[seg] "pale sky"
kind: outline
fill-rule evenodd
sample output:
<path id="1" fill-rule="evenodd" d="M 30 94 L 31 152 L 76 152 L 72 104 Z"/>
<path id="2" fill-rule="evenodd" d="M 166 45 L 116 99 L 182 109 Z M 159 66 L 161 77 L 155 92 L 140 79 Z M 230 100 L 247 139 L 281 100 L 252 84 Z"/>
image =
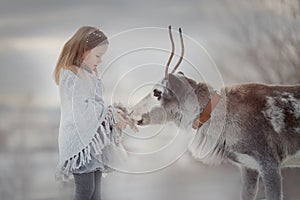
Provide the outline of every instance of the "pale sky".
<path id="1" fill-rule="evenodd" d="M 86 25 L 99 26 L 112 40 L 111 47 L 104 58 L 103 67 L 107 66 L 118 54 L 120 49 L 129 50 L 130 43 L 135 48 L 150 46 L 154 48 L 170 49 L 167 30 L 160 30 L 172 25 L 175 31 L 178 27 L 182 27 L 183 31 L 186 35 L 186 40 L 190 38 L 202 45 L 213 57 L 215 52 L 220 52 L 220 49 L 214 48 L 220 44 L 233 47 L 237 45 L 231 35 L 239 31 L 239 26 L 250 26 L 254 24 L 253 20 L 261 18 L 265 15 L 260 8 L 252 7 L 245 1 L 223 0 L 168 0 L 164 1 L 158 0 L 147 1 L 135 0 L 128 1 L 120 0 L 101 1 L 97 0 L 87 1 L 77 0 L 71 1 L 47 0 L 0 0 L 0 39 L 1 43 L 0 54 L 1 65 L 0 84 L 1 100 L 10 99 L 6 96 L 17 95 L 13 100 L 20 99 L 25 94 L 35 95 L 37 100 L 46 104 L 58 105 L 58 93 L 57 88 L 52 78 L 52 73 L 58 56 L 63 45 L 67 40 L 80 26 Z M 166 52 L 149 58 L 149 54 L 145 53 L 123 61 L 120 66 L 130 65 L 123 68 L 125 72 L 116 67 L 111 73 L 116 73 L 120 77 L 138 65 L 149 64 L 153 60 L 162 65 L 166 62 L 168 55 Z M 199 46 L 191 48 L 192 44 L 186 46 L 186 55 L 190 55 L 189 59 L 204 75 L 206 79 L 210 79 L 210 75 L 205 75 L 205 70 L 215 70 L 206 65 L 212 65 Z M 110 77 L 102 81 L 110 90 L 110 85 L 115 83 Z M 144 31 L 130 31 L 130 30 L 145 27 L 157 27 L 159 31 L 149 28 Z M 141 73 L 137 76 L 140 80 L 149 77 L 150 73 Z M 159 69 L 157 73 L 152 81 L 161 79 Z M 121 94 L 131 93 L 132 89 L 128 91 L 123 87 Z M 194 74 L 187 67 L 181 71 Z M 135 84 L 132 78 L 127 79 L 128 84 Z M 177 39 L 176 47 L 179 52 L 179 44 Z M 131 34 L 121 33 L 128 30 Z M 140 62 L 135 63 L 139 58 Z M 174 31 L 175 39 L 177 35 Z M 201 57 L 201 61 L 196 59 Z"/>

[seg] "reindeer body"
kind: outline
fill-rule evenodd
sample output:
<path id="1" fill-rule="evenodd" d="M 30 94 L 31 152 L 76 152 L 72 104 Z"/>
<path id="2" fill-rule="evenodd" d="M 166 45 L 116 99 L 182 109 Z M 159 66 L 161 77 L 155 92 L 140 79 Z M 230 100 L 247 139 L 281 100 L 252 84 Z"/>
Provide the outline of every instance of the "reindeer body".
<path id="1" fill-rule="evenodd" d="M 275 86 L 253 83 L 231 86 L 221 89 L 221 98 L 212 113 L 212 118 L 198 129 L 193 142 L 189 149 L 195 159 L 197 159 L 207 164 L 219 164 L 226 160 L 240 166 L 243 184 L 241 195 L 241 200 L 254 200 L 256 196 L 258 180 L 261 175 L 265 188 L 267 200 L 282 200 L 283 196 L 282 191 L 282 181 L 280 168 L 288 166 L 296 167 L 300 166 L 300 159 L 296 160 L 298 155 L 300 158 L 300 85 L 296 86 Z M 174 44 L 171 32 L 171 27 L 169 27 L 170 38 L 172 43 L 172 52 L 168 61 L 165 72 L 165 77 L 159 84 L 155 85 L 152 91 L 138 103 L 130 109 L 130 117 L 139 125 L 161 124 L 170 121 L 174 122 L 178 127 L 192 128 L 192 124 L 198 117 L 210 99 L 211 95 L 212 87 L 204 83 L 198 83 L 180 73 L 173 74 L 179 65 L 182 59 L 184 50 L 183 41 L 181 30 L 179 30 L 181 39 L 182 53 L 179 61 L 176 65 L 172 73 L 168 74 L 168 68 L 174 52 Z M 160 105 L 153 107 L 153 103 Z"/>
<path id="2" fill-rule="evenodd" d="M 220 164 L 222 161 L 227 160 L 239 166 L 241 170 L 243 184 L 242 195 L 242 200 L 251 200 L 255 199 L 259 176 L 261 176 L 266 190 L 266 198 L 269 200 L 282 200 L 282 183 L 280 169 L 285 166 L 300 165 L 297 161 L 293 160 L 293 156 L 300 154 L 300 86 L 273 86 L 251 83 L 222 88 L 220 102 L 213 111 L 212 115 L 212 119 L 216 120 L 215 124 L 210 124 L 210 120 L 198 129 L 193 142 L 189 149 L 195 159 L 198 159 L 207 164 Z M 143 102 L 148 101 L 151 95 L 149 95 L 133 108 L 132 117 L 142 125 L 162 123 L 163 119 L 156 120 L 157 116 L 161 116 L 159 112 L 165 110 L 167 121 L 172 121 L 179 125 L 184 116 L 189 116 L 190 125 L 197 117 L 197 113 L 201 112 L 209 100 L 211 87 L 203 83 L 196 84 L 196 82 L 184 76 L 169 74 L 169 78 L 165 83 L 165 89 L 156 87 L 153 97 L 159 99 L 161 106 L 160 110 L 156 108 L 146 111 L 142 111 L 141 118 L 137 117 L 138 113 L 133 112 L 142 104 L 144 109 L 148 109 Z M 179 110 L 187 105 L 195 104 L 195 102 L 183 101 L 191 94 L 192 89 L 198 100 L 198 105 L 192 105 L 197 111 L 193 113 L 188 113 L 184 110 Z M 226 117 L 224 123 L 222 123 L 223 114 L 224 104 L 226 108 Z M 165 91 L 171 91 L 172 94 L 164 95 Z M 156 97 L 159 90 L 161 94 L 160 98 Z"/>
<path id="3" fill-rule="evenodd" d="M 203 152 L 213 149 L 208 156 L 202 158 L 202 161 L 209 164 L 215 162 L 220 163 L 221 160 L 226 159 L 241 167 L 243 184 L 242 199 L 255 199 L 257 188 L 258 177 L 261 176 L 266 189 L 266 198 L 272 200 L 282 199 L 282 185 L 280 171 L 281 167 L 300 165 L 300 163 L 294 162 L 293 157 L 300 153 L 300 86 L 273 86 L 251 83 L 231 87 L 227 87 L 222 90 L 222 95 L 226 96 L 226 119 L 222 133 L 218 133 L 211 131 L 206 136 L 209 125 L 208 123 L 198 130 L 195 140 L 190 149 L 191 153 L 196 159 Z M 215 146 L 211 146 L 205 147 L 204 139 L 213 140 L 205 143 L 212 144 L 218 143 Z M 217 107 L 214 111 L 214 117 L 218 118 L 218 110 L 221 109 Z M 219 141 L 216 139 L 220 135 Z"/>
<path id="4" fill-rule="evenodd" d="M 271 86 L 260 84 L 250 83 L 252 84 L 245 84 L 223 88 L 221 100 L 226 100 L 226 119 L 221 136 L 225 138 L 226 146 L 231 151 L 238 152 L 241 154 L 250 154 L 253 152 L 252 156 L 256 158 L 259 152 L 264 152 L 264 157 L 269 150 L 279 164 L 286 159 L 289 155 L 295 155 L 300 148 L 300 86 Z M 217 106 L 214 111 L 214 117 L 218 119 L 218 110 L 221 109 Z M 239 155 L 230 155 L 231 160 L 238 161 Z M 209 122 L 199 131 L 203 133 L 209 127 Z M 197 96 L 204 96 L 198 93 Z M 206 106 L 202 103 L 201 107 Z"/>

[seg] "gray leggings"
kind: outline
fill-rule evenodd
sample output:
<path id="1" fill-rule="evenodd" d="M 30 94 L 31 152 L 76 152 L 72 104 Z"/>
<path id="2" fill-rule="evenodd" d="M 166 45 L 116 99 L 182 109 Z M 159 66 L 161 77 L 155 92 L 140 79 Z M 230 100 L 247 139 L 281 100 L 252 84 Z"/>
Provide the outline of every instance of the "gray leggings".
<path id="1" fill-rule="evenodd" d="M 101 182 L 102 172 L 100 171 L 94 171 L 94 172 L 79 174 L 73 174 L 75 182 L 75 196 L 74 200 L 101 200 Z"/>

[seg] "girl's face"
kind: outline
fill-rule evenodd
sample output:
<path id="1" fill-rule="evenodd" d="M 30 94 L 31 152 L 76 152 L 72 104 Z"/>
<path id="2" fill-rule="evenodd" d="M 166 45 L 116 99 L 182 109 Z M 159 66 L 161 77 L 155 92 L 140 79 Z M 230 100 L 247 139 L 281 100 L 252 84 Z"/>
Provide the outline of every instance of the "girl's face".
<path id="1" fill-rule="evenodd" d="M 83 56 L 84 60 L 83 59 L 83 64 L 87 65 L 93 72 L 102 61 L 102 57 L 105 53 L 107 50 L 108 46 L 106 43 L 105 45 L 101 45 L 94 48 L 89 51 L 85 52 Z"/>

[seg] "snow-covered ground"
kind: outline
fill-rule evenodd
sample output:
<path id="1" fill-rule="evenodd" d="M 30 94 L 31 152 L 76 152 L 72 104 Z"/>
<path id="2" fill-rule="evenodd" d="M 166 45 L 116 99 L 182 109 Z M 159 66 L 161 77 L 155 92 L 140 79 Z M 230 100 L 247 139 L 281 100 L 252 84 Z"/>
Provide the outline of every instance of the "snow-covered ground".
<path id="1" fill-rule="evenodd" d="M 10 119 L 8 117 L 2 118 L 0 145 L 0 200 L 64 200 L 73 199 L 74 185 L 72 181 L 68 182 L 56 182 L 54 178 L 55 169 L 58 161 L 57 142 L 57 127 L 59 116 L 58 110 L 53 111 L 53 114 L 47 110 L 42 114 L 23 115 L 17 114 L 23 123 L 17 126 L 13 123 L 8 123 Z M 241 183 L 239 171 L 237 167 L 230 164 L 223 164 L 219 166 L 208 166 L 194 160 L 187 151 L 177 161 L 168 166 L 154 172 L 137 174 L 120 172 L 118 171 L 108 174 L 102 181 L 102 195 L 104 200 L 194 200 L 238 200 L 241 187 Z M 150 130 L 146 129 L 141 131 L 138 136 L 143 137 L 148 137 L 148 140 L 142 139 L 138 140 L 130 139 L 124 140 L 125 146 L 130 152 L 150 152 L 163 147 L 167 141 L 173 140 L 174 135 L 174 131 L 168 131 L 150 138 Z M 299 185 L 300 183 L 300 169 L 286 169 L 282 170 L 283 178 L 285 200 L 300 200 L 300 195 Z M 167 156 L 173 155 L 171 151 L 176 148 L 171 148 L 166 152 L 162 151 L 159 155 L 146 158 L 140 161 L 138 157 L 129 160 L 134 164 L 128 165 L 136 169 L 149 169 L 146 167 L 161 166 L 153 164 L 168 161 Z M 260 185 L 259 194 L 259 198 L 263 198 L 263 189 Z M 179 133 L 176 138 L 177 141 L 184 141 Z M 181 142 L 177 142 L 174 146 L 179 147 Z M 42 122 L 39 120 L 46 118 Z"/>
<path id="2" fill-rule="evenodd" d="M 228 164 L 214 167 L 205 165 L 191 159 L 190 155 L 187 153 L 172 165 L 156 172 L 144 174 L 131 174 L 116 172 L 107 175 L 102 181 L 103 200 L 150 200 L 154 199 L 159 200 L 197 200 L 201 199 L 206 200 L 238 200 L 241 184 L 238 167 Z M 0 176 L 0 200 L 45 200 L 72 199 L 74 186 L 72 181 L 65 183 L 55 182 L 54 175 L 57 159 L 57 152 L 44 152 L 28 153 L 24 152 L 16 154 L 0 154 L 0 167 L 1 171 Z M 299 187 L 300 179 L 300 169 L 283 169 L 285 200 L 300 200 L 300 195 Z M 263 198 L 263 190 L 260 185 L 259 198 Z"/>

